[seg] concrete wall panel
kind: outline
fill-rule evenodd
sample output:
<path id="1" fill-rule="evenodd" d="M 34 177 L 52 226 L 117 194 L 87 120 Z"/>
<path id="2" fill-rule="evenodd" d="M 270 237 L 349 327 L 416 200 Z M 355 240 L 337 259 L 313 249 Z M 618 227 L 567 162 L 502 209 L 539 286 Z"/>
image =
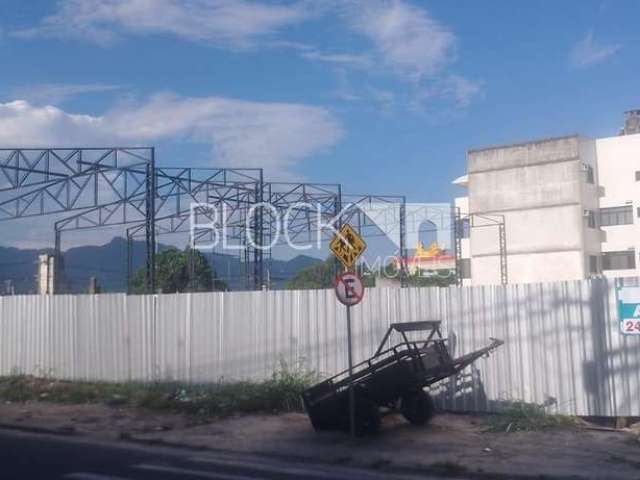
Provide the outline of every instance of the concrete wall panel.
<path id="1" fill-rule="evenodd" d="M 489 170 L 495 170 L 551 162 L 579 157 L 579 148 L 580 136 L 569 136 L 511 145 L 472 150 L 468 154 L 468 173 L 472 174 Z"/>
<path id="2" fill-rule="evenodd" d="M 527 166 L 510 169 L 470 174 L 469 189 L 469 205 L 470 213 L 498 213 L 503 211 L 561 205 L 581 202 L 581 177 L 577 159 L 558 163 Z"/>

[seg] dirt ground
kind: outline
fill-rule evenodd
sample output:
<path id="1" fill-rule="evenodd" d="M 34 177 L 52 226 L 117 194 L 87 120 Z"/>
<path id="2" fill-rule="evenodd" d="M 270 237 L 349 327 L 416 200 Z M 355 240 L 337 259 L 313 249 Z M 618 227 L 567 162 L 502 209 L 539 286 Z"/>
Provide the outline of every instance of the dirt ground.
<path id="1" fill-rule="evenodd" d="M 445 414 L 437 415 L 429 426 L 418 428 L 410 426 L 399 416 L 389 416 L 384 419 L 382 432 L 378 436 L 355 441 L 341 433 L 315 433 L 304 414 L 254 415 L 231 417 L 203 424 L 182 415 L 151 412 L 139 409 L 119 408 L 98 405 L 66 406 L 39 402 L 35 403 L 0 405 L 0 425 L 52 430 L 62 433 L 122 441 L 141 441 L 219 450 L 255 453 L 285 457 L 308 458 L 323 462 L 392 470 L 431 470 L 465 478 L 495 478 L 501 475 L 506 478 L 553 478 L 640 479 L 640 444 L 638 432 L 595 430 L 588 428 L 538 432 L 486 433 L 485 419 L 480 416 Z"/>

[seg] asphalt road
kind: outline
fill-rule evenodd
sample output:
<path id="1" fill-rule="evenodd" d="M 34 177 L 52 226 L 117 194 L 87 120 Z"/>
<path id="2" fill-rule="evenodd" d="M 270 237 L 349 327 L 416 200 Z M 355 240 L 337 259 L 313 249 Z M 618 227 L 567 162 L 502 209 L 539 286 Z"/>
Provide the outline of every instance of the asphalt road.
<path id="1" fill-rule="evenodd" d="M 315 464 L 300 461 L 268 458 L 249 455 L 203 452 L 162 447 L 152 447 L 123 443 L 96 442 L 78 438 L 7 430 L 0 430 L 0 478 L 4 480 L 50 479 L 103 480 L 142 479 L 165 480 L 182 478 L 189 479 L 238 480 L 259 479 L 284 479 L 335 480 L 350 479 L 365 480 L 406 479 L 434 480 L 441 477 L 418 475 L 393 475 L 388 472 L 380 472 Z"/>

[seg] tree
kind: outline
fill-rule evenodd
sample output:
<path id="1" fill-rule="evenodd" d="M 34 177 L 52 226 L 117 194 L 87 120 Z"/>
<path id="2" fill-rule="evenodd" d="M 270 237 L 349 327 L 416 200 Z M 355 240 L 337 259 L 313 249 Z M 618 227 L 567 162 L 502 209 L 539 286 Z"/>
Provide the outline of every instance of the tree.
<path id="1" fill-rule="evenodd" d="M 336 274 L 342 270 L 338 260 L 332 255 L 325 261 L 301 270 L 287 283 L 287 289 L 320 289 L 333 287 Z"/>
<path id="2" fill-rule="evenodd" d="M 216 279 L 215 273 L 202 253 L 188 247 L 183 251 L 173 247 L 163 251 L 156 255 L 156 289 L 162 293 L 197 292 L 202 292 L 218 290 L 226 290 L 226 284 Z M 133 293 L 146 293 L 146 272 L 144 267 L 134 275 L 131 284 Z"/>

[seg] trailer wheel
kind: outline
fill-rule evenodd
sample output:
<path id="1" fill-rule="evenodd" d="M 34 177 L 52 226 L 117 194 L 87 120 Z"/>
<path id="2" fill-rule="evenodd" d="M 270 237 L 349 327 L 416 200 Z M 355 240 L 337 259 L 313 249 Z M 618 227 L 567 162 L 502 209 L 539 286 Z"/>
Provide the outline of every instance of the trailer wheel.
<path id="1" fill-rule="evenodd" d="M 422 390 L 408 393 L 401 398 L 400 412 L 413 425 L 421 426 L 425 424 L 433 417 L 435 408 L 431 396 Z"/>
<path id="2" fill-rule="evenodd" d="M 355 413 L 355 421 L 356 435 L 361 436 L 374 435 L 380 430 L 381 422 L 381 418 L 378 406 L 372 401 L 366 398 L 356 396 Z"/>
<path id="3" fill-rule="evenodd" d="M 330 430 L 332 425 L 332 418 L 326 412 L 314 411 L 308 411 L 308 415 L 310 419 L 312 426 L 316 432 L 326 430 Z"/>

